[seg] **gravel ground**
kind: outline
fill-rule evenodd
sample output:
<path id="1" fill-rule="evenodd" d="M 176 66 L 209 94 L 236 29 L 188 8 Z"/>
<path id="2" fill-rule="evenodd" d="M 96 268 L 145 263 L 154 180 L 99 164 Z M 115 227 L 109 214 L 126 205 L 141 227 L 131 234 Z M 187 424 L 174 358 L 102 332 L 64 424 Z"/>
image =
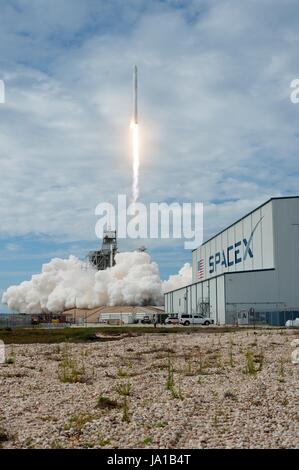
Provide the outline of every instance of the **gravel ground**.
<path id="1" fill-rule="evenodd" d="M 298 367 L 290 362 L 291 349 L 290 342 L 295 336 L 287 330 L 259 330 L 230 333 L 149 335 L 91 344 L 15 345 L 7 347 L 7 363 L 0 366 L 0 445 L 4 448 L 206 448 L 299 448 Z"/>

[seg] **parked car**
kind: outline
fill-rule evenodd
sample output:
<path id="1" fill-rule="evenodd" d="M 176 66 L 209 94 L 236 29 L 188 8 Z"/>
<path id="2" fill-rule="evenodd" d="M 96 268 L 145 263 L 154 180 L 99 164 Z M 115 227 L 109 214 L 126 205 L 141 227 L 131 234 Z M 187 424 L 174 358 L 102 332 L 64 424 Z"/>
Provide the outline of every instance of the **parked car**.
<path id="1" fill-rule="evenodd" d="M 151 324 L 151 320 L 149 316 L 146 315 L 146 317 L 145 315 L 141 321 L 142 324 Z"/>
<path id="2" fill-rule="evenodd" d="M 285 326 L 289 328 L 292 327 L 299 327 L 299 318 L 297 318 L 293 320 L 287 320 L 285 324 Z"/>
<path id="3" fill-rule="evenodd" d="M 166 319 L 166 324 L 171 324 L 175 325 L 179 324 L 179 321 L 178 316 L 168 316 Z"/>
<path id="4" fill-rule="evenodd" d="M 181 325 L 188 326 L 191 324 L 194 325 L 203 325 L 208 326 L 212 324 L 214 324 L 214 320 L 205 316 L 201 314 L 181 314 L 179 317 L 179 322 Z"/>

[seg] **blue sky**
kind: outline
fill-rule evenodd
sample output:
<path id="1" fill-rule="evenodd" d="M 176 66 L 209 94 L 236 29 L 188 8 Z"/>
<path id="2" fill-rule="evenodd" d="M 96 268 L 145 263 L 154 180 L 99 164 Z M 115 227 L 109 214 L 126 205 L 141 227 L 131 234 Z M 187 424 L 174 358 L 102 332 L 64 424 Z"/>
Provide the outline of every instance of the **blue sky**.
<path id="1" fill-rule="evenodd" d="M 142 134 L 141 201 L 204 201 L 206 238 L 272 196 L 298 194 L 299 180 L 298 166 L 299 106 L 290 103 L 290 81 L 298 77 L 299 8 L 296 0 L 258 0 L 192 0 L 188 1 L 122 0 L 8 0 L 1 6 L 0 27 L 0 77 L 6 83 L 6 103 L 0 105 L 0 161 L 1 165 L 0 206 L 0 291 L 29 277 L 54 256 L 65 257 L 72 254 L 82 257 L 99 243 L 94 234 L 95 219 L 94 210 L 98 202 L 110 200 L 118 193 L 131 193 L 130 145 L 128 128 L 132 110 L 131 84 L 133 63 L 139 66 L 140 91 L 139 110 Z M 183 242 L 174 244 L 162 241 L 148 247 L 153 259 L 159 263 L 162 278 L 177 272 L 184 262 L 190 261 L 191 254 L 183 248 Z M 135 246 L 121 243 L 120 249 Z"/>

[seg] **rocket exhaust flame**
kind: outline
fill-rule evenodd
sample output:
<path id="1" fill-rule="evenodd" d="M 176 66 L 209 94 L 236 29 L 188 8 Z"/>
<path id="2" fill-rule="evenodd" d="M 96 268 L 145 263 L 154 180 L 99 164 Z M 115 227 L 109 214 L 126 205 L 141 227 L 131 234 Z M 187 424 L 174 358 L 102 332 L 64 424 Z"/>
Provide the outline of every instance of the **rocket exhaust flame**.
<path id="1" fill-rule="evenodd" d="M 133 183 L 132 187 L 133 203 L 137 202 L 139 195 L 139 171 L 140 163 L 139 140 L 138 112 L 138 94 L 137 92 L 138 88 L 137 71 L 137 67 L 135 64 L 133 75 L 133 87 L 134 115 L 133 119 L 131 123 L 132 139 L 132 147 L 133 169 Z"/>
<path id="2" fill-rule="evenodd" d="M 139 144 L 139 130 L 138 126 L 139 125 L 134 122 L 131 123 L 132 136 L 132 140 L 133 172 L 133 183 L 132 187 L 133 201 L 134 203 L 137 202 L 139 195 L 139 169 L 140 165 Z"/>

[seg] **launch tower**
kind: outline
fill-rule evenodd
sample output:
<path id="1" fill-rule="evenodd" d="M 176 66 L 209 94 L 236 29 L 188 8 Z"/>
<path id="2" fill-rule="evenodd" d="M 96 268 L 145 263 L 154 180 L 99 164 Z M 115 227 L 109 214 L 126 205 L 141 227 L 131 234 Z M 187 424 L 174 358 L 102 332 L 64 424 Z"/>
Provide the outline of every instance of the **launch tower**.
<path id="1" fill-rule="evenodd" d="M 117 244 L 116 231 L 108 230 L 103 231 L 103 237 L 102 246 L 101 250 L 91 251 L 88 254 L 88 258 L 90 263 L 98 270 L 104 270 L 115 265 L 115 255 L 117 252 Z"/>

